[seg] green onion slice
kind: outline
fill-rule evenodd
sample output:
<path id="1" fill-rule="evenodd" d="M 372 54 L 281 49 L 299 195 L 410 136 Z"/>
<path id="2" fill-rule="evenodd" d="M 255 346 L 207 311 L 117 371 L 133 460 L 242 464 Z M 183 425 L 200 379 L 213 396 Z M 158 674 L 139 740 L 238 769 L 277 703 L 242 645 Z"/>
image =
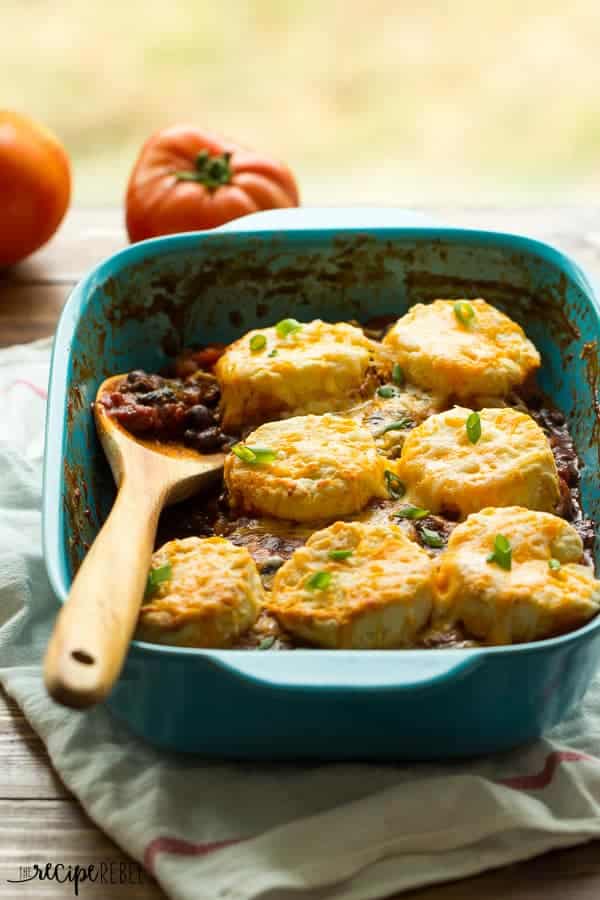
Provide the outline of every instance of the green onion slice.
<path id="1" fill-rule="evenodd" d="M 343 560 L 347 559 L 352 556 L 354 551 L 350 549 L 345 550 L 343 549 L 336 550 L 330 550 L 328 553 L 328 557 L 333 560 Z"/>
<path id="2" fill-rule="evenodd" d="M 464 300 L 456 302 L 453 307 L 455 315 L 459 322 L 466 327 L 467 327 L 471 324 L 475 317 L 475 311 L 472 305 L 468 302 Z"/>
<path id="3" fill-rule="evenodd" d="M 472 444 L 476 444 L 479 440 L 481 436 L 481 422 L 479 412 L 472 412 L 468 417 L 466 421 L 466 428 L 468 439 Z"/>
<path id="4" fill-rule="evenodd" d="M 249 341 L 250 348 L 252 352 L 257 352 L 263 350 L 267 344 L 267 340 L 264 334 L 255 334 Z"/>
<path id="5" fill-rule="evenodd" d="M 443 538 L 439 532 L 433 529 L 425 527 L 420 528 L 420 535 L 423 543 L 432 548 L 439 548 L 443 547 L 445 543 Z"/>
<path id="6" fill-rule="evenodd" d="M 277 349 L 273 349 L 266 355 L 271 358 L 276 356 L 278 355 L 278 351 Z"/>
<path id="7" fill-rule="evenodd" d="M 331 584 L 332 576 L 330 572 L 326 571 L 318 571 L 306 579 L 305 586 L 311 590 L 325 590 Z"/>
<path id="8" fill-rule="evenodd" d="M 276 639 L 275 636 L 269 636 L 260 641 L 257 647 L 258 650 L 267 650 L 271 648 L 274 644 Z"/>
<path id="9" fill-rule="evenodd" d="M 399 478 L 396 474 L 391 471 L 386 469 L 384 475 L 385 485 L 388 492 L 392 499 L 399 499 L 405 494 L 406 490 L 404 483 Z"/>
<path id="10" fill-rule="evenodd" d="M 429 515 L 429 510 L 412 505 L 408 505 L 403 507 L 396 512 L 397 517 L 414 520 L 423 518 Z"/>
<path id="11" fill-rule="evenodd" d="M 254 453 L 250 448 L 243 444 L 238 443 L 232 446 L 231 451 L 233 453 L 241 460 L 248 463 L 256 463 L 256 457 Z"/>
<path id="12" fill-rule="evenodd" d="M 401 367 L 398 363 L 395 363 L 392 368 L 391 378 L 394 384 L 398 386 L 402 386 L 405 380 L 403 371 Z"/>
<path id="13" fill-rule="evenodd" d="M 148 575 L 144 597 L 144 599 L 148 599 L 152 597 L 158 588 L 160 584 L 169 581 L 172 577 L 172 567 L 169 562 L 164 565 L 150 570 Z"/>
<path id="14" fill-rule="evenodd" d="M 561 564 L 559 560 L 555 558 L 552 558 L 548 560 L 548 565 L 551 570 L 556 571 L 560 570 L 561 566 Z"/>
<path id="15" fill-rule="evenodd" d="M 495 539 L 493 552 L 488 555 L 487 562 L 494 562 L 502 568 L 506 570 L 511 570 L 512 564 L 512 549 L 509 541 L 505 536 L 498 534 Z"/>
<path id="16" fill-rule="evenodd" d="M 269 463 L 274 461 L 277 456 L 276 452 L 270 448 L 257 446 L 251 447 L 241 443 L 237 443 L 230 449 L 236 456 L 244 462 L 251 464 Z"/>
<path id="17" fill-rule="evenodd" d="M 391 431 L 402 430 L 408 428 L 413 424 L 411 419 L 407 418 L 404 418 L 390 423 L 384 426 L 375 432 L 374 433 L 374 437 L 379 437 Z"/>
<path id="18" fill-rule="evenodd" d="M 292 318 L 288 318 L 277 323 L 275 327 L 277 334 L 280 338 L 285 338 L 289 335 L 301 330 L 302 326 L 298 321 Z"/>
<path id="19" fill-rule="evenodd" d="M 385 385 L 378 388 L 377 391 L 377 395 L 385 399 L 389 399 L 397 395 L 396 388 L 392 385 Z"/>

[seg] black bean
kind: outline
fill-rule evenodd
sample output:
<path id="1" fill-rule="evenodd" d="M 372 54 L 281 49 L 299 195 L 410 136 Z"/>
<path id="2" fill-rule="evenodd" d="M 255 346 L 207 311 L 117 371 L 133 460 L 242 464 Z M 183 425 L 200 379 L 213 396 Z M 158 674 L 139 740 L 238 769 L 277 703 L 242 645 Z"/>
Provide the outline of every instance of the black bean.
<path id="1" fill-rule="evenodd" d="M 229 513 L 230 511 L 229 497 L 227 492 L 223 491 L 219 496 L 217 500 L 217 509 L 222 513 Z"/>
<path id="2" fill-rule="evenodd" d="M 222 433 L 222 448 L 225 450 L 230 450 L 233 445 L 238 442 L 239 438 L 234 436 Z"/>
<path id="3" fill-rule="evenodd" d="M 208 453 L 217 451 L 222 446 L 222 435 L 220 431 L 217 427 L 213 427 L 200 431 L 189 429 L 184 432 L 184 442 L 189 446 L 203 453 Z"/>
<path id="4" fill-rule="evenodd" d="M 127 388 L 135 393 L 152 391 L 158 386 L 162 380 L 159 376 L 149 374 L 141 370 L 134 370 L 127 375 Z"/>
<path id="5" fill-rule="evenodd" d="M 202 401 L 206 406 L 213 407 L 218 404 L 220 397 L 220 390 L 218 384 L 214 383 L 205 383 L 201 385 L 202 395 Z"/>
<path id="6" fill-rule="evenodd" d="M 196 404 L 187 411 L 186 418 L 186 423 L 191 430 L 198 431 L 202 431 L 214 425 L 214 421 L 213 416 L 209 409 L 203 404 Z"/>
<path id="7" fill-rule="evenodd" d="M 146 406 L 151 406 L 169 403 L 176 401 L 176 395 L 174 391 L 167 386 L 163 386 L 144 394 L 141 394 L 138 398 L 138 402 Z"/>
<path id="8" fill-rule="evenodd" d="M 136 382 L 149 377 L 147 373 L 142 370 L 134 370 L 129 372 L 127 376 L 127 381 L 131 383 L 132 382 Z"/>

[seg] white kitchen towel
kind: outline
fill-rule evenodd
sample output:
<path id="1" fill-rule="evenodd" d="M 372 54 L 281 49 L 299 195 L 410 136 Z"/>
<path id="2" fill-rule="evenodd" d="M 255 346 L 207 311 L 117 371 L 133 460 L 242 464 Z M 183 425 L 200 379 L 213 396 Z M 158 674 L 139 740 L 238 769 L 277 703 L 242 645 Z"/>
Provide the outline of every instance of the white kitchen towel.
<path id="1" fill-rule="evenodd" d="M 40 504 L 44 403 L 50 344 L 45 341 L 0 351 L 0 614 L 5 623 L 0 630 L 0 680 L 45 742 L 55 768 L 94 821 L 156 877 L 169 896 L 183 900 L 301 900 L 364 900 L 389 896 L 396 891 L 469 875 L 600 835 L 600 679 L 595 681 L 579 711 L 544 740 L 515 751 L 475 761 L 442 765 L 288 764 L 228 764 L 158 752 L 130 735 L 103 707 L 87 712 L 71 712 L 53 703 L 44 692 L 40 662 L 58 606 L 48 585 L 41 553 Z"/>

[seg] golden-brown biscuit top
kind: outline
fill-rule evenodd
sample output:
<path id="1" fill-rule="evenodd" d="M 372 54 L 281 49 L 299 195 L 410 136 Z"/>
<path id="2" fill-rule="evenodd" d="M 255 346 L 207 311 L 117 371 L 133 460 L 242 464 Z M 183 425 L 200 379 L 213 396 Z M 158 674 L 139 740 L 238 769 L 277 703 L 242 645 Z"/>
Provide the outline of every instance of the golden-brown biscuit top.
<path id="1" fill-rule="evenodd" d="M 399 476 L 404 483 L 413 502 L 434 512 L 462 517 L 488 506 L 503 506 L 518 505 L 549 512 L 554 510 L 559 499 L 558 473 L 552 451 L 544 432 L 529 415 L 509 407 L 485 409 L 475 413 L 481 435 L 473 442 L 467 427 L 474 410 L 457 406 L 445 412 L 431 416 L 407 435 L 397 467 Z"/>
<path id="2" fill-rule="evenodd" d="M 583 551 L 581 539 L 573 527 L 560 517 L 519 507 L 486 508 L 470 517 L 452 531 L 446 550 L 439 559 L 439 568 L 435 577 L 436 619 L 461 622 L 471 635 L 492 644 L 498 644 L 537 640 L 567 631 L 584 623 L 600 610 L 600 584 L 589 567 L 582 565 Z"/>
<path id="3" fill-rule="evenodd" d="M 308 642 L 331 647 L 382 648 L 409 645 L 428 619 L 431 610 L 433 561 L 423 550 L 407 538 L 399 527 L 364 524 L 357 522 L 337 522 L 331 526 L 316 533 L 277 572 L 267 604 L 283 626 Z"/>
<path id="4" fill-rule="evenodd" d="M 204 538 L 190 537 L 168 542 L 153 554 L 151 571 L 158 571 L 160 575 L 150 597 L 146 599 L 141 608 L 136 637 L 141 640 L 184 646 L 209 647 L 226 647 L 253 624 L 257 617 L 264 594 L 260 578 L 255 563 L 246 549 L 235 546 L 226 539 L 218 537 Z"/>
<path id="5" fill-rule="evenodd" d="M 539 353 L 519 325 L 483 299 L 463 300 L 440 300 L 427 304 L 416 304 L 393 326 L 384 338 L 384 345 L 399 364 L 409 380 L 440 395 L 462 399 L 491 396 L 505 396 L 510 390 L 524 382 L 540 365 Z"/>
<path id="6" fill-rule="evenodd" d="M 232 506 L 235 511 L 299 521 L 326 520 L 353 514 L 361 510 L 372 497 L 386 497 L 384 474 L 387 462 L 378 453 L 373 437 L 354 420 L 326 413 L 322 416 L 296 417 L 264 424 L 247 437 L 242 446 L 263 451 L 255 462 L 238 457 L 236 447 L 226 458 L 224 474 Z"/>

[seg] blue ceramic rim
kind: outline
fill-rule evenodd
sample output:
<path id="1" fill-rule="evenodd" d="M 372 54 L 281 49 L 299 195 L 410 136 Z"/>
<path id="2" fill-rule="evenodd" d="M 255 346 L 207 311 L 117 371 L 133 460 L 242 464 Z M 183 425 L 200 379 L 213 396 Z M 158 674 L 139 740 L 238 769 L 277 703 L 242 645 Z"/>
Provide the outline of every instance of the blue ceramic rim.
<path id="1" fill-rule="evenodd" d="M 595 312 L 600 332 L 600 301 L 587 275 L 575 261 L 551 245 L 523 235 L 485 230 L 441 227 L 386 226 L 326 227 L 293 229 L 243 230 L 226 229 L 173 235 L 150 239 L 124 248 L 101 262 L 75 286 L 63 308 L 54 338 L 49 377 L 49 391 L 45 435 L 45 452 L 43 474 L 43 510 L 42 533 L 43 551 L 50 584 L 60 602 L 64 603 L 69 587 L 64 554 L 60 537 L 63 532 L 63 512 L 61 494 L 61 475 L 66 435 L 66 389 L 70 360 L 71 340 L 82 309 L 91 290 L 128 264 L 132 265 L 164 253 L 175 253 L 197 248 L 199 241 L 253 239 L 267 242 L 276 239 L 314 240 L 332 233 L 342 236 L 373 234 L 390 238 L 397 236 L 407 240 L 443 240 L 450 243 L 466 241 L 484 246 L 508 247 L 522 253 L 528 253 L 567 271 L 589 300 Z M 436 656 L 450 652 L 457 663 L 422 683 L 408 683 L 405 688 L 413 689 L 444 680 L 451 672 L 455 675 L 487 656 L 543 652 L 553 647 L 576 642 L 600 627 L 600 614 L 584 626 L 572 632 L 545 640 L 505 646 L 436 651 Z M 166 656 L 171 658 L 208 657 L 222 667 L 240 674 L 240 670 L 226 661 L 241 657 L 248 659 L 248 650 L 213 650 L 162 645 L 133 640 L 130 647 L 145 654 Z M 373 655 L 389 657 L 422 654 L 420 650 L 400 650 L 360 651 L 361 658 L 367 659 Z M 306 650 L 294 650 L 294 658 L 310 655 L 328 656 L 356 655 L 357 651 Z M 348 685 L 349 689 L 397 688 L 403 685 L 394 682 L 385 684 Z M 244 673 L 246 678 L 265 684 L 269 681 Z M 50 446 L 49 437 L 60 434 L 60 441 Z M 288 654 L 267 654 L 269 659 L 277 659 Z M 307 685 L 298 684 L 285 687 L 306 689 Z"/>

